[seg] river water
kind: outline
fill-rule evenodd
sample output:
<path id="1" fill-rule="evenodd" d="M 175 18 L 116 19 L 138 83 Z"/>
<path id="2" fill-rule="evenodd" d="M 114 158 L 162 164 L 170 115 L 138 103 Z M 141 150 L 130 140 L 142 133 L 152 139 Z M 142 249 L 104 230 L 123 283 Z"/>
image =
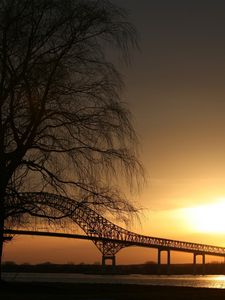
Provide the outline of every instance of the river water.
<path id="1" fill-rule="evenodd" d="M 180 275 L 176 276 L 172 275 L 167 276 L 163 275 L 159 276 L 153 275 L 141 275 L 137 274 L 125 275 L 97 275 L 75 274 L 53 273 L 3 273 L 3 278 L 8 281 L 35 282 L 51 282 L 74 283 L 99 283 L 122 284 L 130 284 L 147 285 L 170 286 L 197 287 L 212 288 L 220 288 L 225 289 L 225 276 L 221 275 L 210 275 L 202 276 L 184 275 Z"/>

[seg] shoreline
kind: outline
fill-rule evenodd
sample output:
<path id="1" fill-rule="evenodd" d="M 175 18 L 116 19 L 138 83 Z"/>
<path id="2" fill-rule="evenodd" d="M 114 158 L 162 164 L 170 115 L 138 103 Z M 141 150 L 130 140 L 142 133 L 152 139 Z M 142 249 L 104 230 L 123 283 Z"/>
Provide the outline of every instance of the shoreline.
<path id="1" fill-rule="evenodd" d="M 2 266 L 2 271 L 9 273 L 13 272 L 32 273 L 69 273 L 76 274 L 74 273 L 88 274 L 99 275 L 103 274 L 105 275 L 109 274 L 110 275 L 114 274 L 121 275 L 139 274 L 146 275 L 159 275 L 159 270 L 157 264 L 152 262 L 141 264 L 116 265 L 113 273 L 110 265 L 105 266 L 104 273 L 101 265 L 89 264 L 59 264 L 48 262 L 41 263 L 37 264 L 17 264 L 13 262 L 4 262 Z M 193 273 L 196 275 L 202 275 L 203 271 L 202 264 L 196 264 L 196 268 L 194 272 L 193 265 L 192 263 L 182 263 L 178 264 L 170 264 L 170 275 L 193 275 Z M 225 267 L 224 263 L 207 263 L 205 266 L 204 275 L 225 275 Z M 167 264 L 160 264 L 160 275 L 167 275 L 168 271 Z"/>
<path id="2" fill-rule="evenodd" d="M 29 300 L 44 299 L 52 300 L 65 299 L 100 300 L 112 299 L 118 300 L 127 299 L 144 300 L 151 299 L 162 300 L 166 299 L 181 300 L 189 299 L 194 300 L 208 300 L 215 299 L 219 300 L 225 299 L 225 289 L 211 288 L 178 287 L 170 286 L 139 285 L 131 284 L 107 284 L 85 283 L 59 283 L 39 282 L 41 283 L 33 282 L 6 282 L 2 284 L 1 283 L 0 292 L 1 299 L 14 300 Z"/>

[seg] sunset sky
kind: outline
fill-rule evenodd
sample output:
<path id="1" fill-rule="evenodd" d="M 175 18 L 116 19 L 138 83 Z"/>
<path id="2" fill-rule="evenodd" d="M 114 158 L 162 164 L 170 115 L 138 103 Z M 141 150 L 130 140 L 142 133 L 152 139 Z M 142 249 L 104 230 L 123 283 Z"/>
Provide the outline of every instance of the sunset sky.
<path id="1" fill-rule="evenodd" d="M 141 223 L 134 223 L 129 229 L 141 234 L 225 246 L 225 106 L 225 2 L 221 0 L 122 0 L 111 1 L 127 9 L 132 23 L 136 26 L 140 40 L 140 50 L 133 53 L 131 67 L 122 66 L 121 70 L 125 82 L 124 97 L 132 113 L 141 145 L 141 157 L 147 173 L 147 183 L 140 195 L 135 199 L 143 210 L 140 215 Z M 33 263 L 47 261 L 67 263 L 92 262 L 100 261 L 101 255 L 90 241 L 75 241 L 41 238 L 28 238 L 16 237 L 14 241 L 5 247 L 4 260 Z M 118 263 L 140 263 L 156 259 L 156 252 L 148 249 L 128 248 L 118 253 L 117 258 Z M 193 260 L 190 255 L 173 253 L 171 262 L 184 262 Z"/>

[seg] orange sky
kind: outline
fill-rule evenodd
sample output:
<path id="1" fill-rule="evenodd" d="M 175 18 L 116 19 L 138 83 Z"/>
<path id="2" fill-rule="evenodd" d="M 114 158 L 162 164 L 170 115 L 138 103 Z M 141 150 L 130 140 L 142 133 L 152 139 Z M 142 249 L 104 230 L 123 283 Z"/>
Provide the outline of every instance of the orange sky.
<path id="1" fill-rule="evenodd" d="M 221 213 L 222 207 L 219 203 L 223 203 L 225 198 L 225 5 L 223 1 L 175 0 L 154 0 L 128 1 L 114 0 L 115 3 L 119 3 L 129 10 L 130 17 L 139 32 L 141 51 L 133 54 L 133 62 L 131 68 L 121 67 L 126 86 L 124 96 L 132 112 L 141 144 L 141 156 L 148 175 L 148 183 L 137 200 L 144 209 L 140 216 L 142 223 L 128 229 L 148 235 L 225 246 L 225 224 L 221 221 L 219 225 L 213 226 L 216 221 L 224 219 Z M 90 241 L 75 241 L 41 238 L 28 238 L 16 237 L 13 242 L 5 246 L 4 259 L 20 262 L 90 262 L 101 261 L 100 253 Z M 156 259 L 156 252 L 148 249 L 128 248 L 118 253 L 117 258 L 118 263 L 138 263 Z M 192 256 L 183 254 L 173 253 L 171 262 L 192 261 Z M 203 221 L 198 223 L 198 219 Z"/>

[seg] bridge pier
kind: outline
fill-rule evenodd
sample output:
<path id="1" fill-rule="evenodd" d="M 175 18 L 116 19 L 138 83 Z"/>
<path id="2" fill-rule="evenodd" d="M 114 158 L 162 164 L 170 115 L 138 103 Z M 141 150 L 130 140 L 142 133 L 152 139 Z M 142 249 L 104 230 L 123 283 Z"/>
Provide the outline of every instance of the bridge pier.
<path id="1" fill-rule="evenodd" d="M 106 270 L 106 261 L 109 260 L 111 261 L 112 272 L 115 273 L 116 265 L 116 259 L 115 255 L 102 255 L 102 271 L 105 272 Z"/>
<path id="2" fill-rule="evenodd" d="M 196 253 L 193 253 L 193 275 L 196 275 Z"/>
<path id="3" fill-rule="evenodd" d="M 158 251 L 158 273 L 160 276 L 161 272 L 161 253 L 162 251 L 166 251 L 167 253 L 167 262 L 166 271 L 169 276 L 170 272 L 170 250 L 163 250 L 159 248 Z"/>
<path id="4" fill-rule="evenodd" d="M 157 269 L 158 275 L 161 273 L 161 251 L 162 250 L 158 249 L 158 263 L 157 261 L 158 265 Z"/>
<path id="5" fill-rule="evenodd" d="M 222 263 L 224 263 L 223 274 L 224 276 L 225 272 L 225 256 L 222 258 L 224 258 L 224 262 Z"/>
<path id="6" fill-rule="evenodd" d="M 167 250 L 167 275 L 171 274 L 170 273 L 170 250 Z"/>
<path id="7" fill-rule="evenodd" d="M 202 275 L 205 275 L 205 254 L 202 254 Z"/>
<path id="8" fill-rule="evenodd" d="M 196 275 L 196 257 L 200 255 L 201 257 L 202 255 L 202 275 L 205 275 L 205 254 L 203 253 L 204 254 L 200 253 L 193 253 L 193 275 Z"/>

